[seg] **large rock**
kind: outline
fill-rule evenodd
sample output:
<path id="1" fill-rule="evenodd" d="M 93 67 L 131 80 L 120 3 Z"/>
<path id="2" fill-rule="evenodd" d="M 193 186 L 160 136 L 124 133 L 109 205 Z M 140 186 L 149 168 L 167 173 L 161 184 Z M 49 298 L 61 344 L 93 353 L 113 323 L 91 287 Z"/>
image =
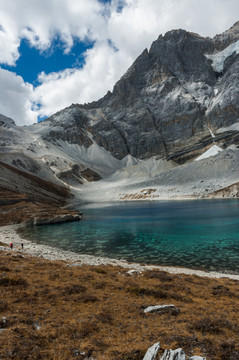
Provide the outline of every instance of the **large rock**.
<path id="1" fill-rule="evenodd" d="M 157 355 L 160 348 L 160 344 L 161 343 L 157 342 L 148 349 L 143 359 L 144 360 L 155 360 Z"/>
<path id="2" fill-rule="evenodd" d="M 184 350 L 180 348 L 179 348 L 175 350 L 168 349 L 166 350 L 165 351 L 163 355 L 160 360 L 186 360 L 186 356 Z"/>
<path id="3" fill-rule="evenodd" d="M 179 348 L 175 350 L 168 349 L 164 351 L 163 356 L 159 359 L 162 360 L 206 360 L 206 358 L 199 356 L 193 356 L 189 358 L 187 358 L 185 353 L 182 348 Z M 157 357 L 158 353 L 160 349 L 160 344 L 161 343 L 157 342 L 148 349 L 143 359 L 144 360 L 155 360 Z"/>

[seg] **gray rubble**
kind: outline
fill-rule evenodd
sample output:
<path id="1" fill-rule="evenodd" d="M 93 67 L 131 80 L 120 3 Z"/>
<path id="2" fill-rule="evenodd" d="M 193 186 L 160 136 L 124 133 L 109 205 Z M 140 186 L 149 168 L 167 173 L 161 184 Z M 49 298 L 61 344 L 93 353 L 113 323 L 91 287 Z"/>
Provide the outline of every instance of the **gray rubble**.
<path id="1" fill-rule="evenodd" d="M 165 350 L 160 360 L 206 360 L 206 358 L 199 356 L 193 356 L 189 358 L 188 358 L 182 348 L 179 348 L 175 350 L 167 349 Z M 160 348 L 160 344 L 161 343 L 157 342 L 148 349 L 143 359 L 144 360 L 155 360 L 158 358 L 157 356 L 159 352 Z"/>

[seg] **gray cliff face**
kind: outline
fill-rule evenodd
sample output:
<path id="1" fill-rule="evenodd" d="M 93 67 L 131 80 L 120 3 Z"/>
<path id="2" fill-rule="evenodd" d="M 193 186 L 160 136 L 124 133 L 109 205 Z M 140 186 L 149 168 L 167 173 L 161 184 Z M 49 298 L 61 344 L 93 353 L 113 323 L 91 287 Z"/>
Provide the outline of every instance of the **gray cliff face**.
<path id="1" fill-rule="evenodd" d="M 228 46 L 239 38 L 239 23 L 236 23 L 230 30 L 212 39 L 204 38 L 198 35 L 181 30 L 170 31 L 156 40 L 148 52 L 147 48 L 136 60 L 126 73 L 115 85 L 112 93 L 108 92 L 106 96 L 98 101 L 87 105 L 74 105 L 50 117 L 46 122 L 51 123 L 51 130 L 42 134 L 43 138 L 49 141 L 56 141 L 61 140 L 88 147 L 95 141 L 99 145 L 111 153 L 118 159 L 122 159 L 129 154 L 137 158 L 144 159 L 156 155 L 162 158 L 172 159 L 181 163 L 200 154 L 204 148 L 213 142 L 209 129 L 214 132 L 221 127 L 228 127 L 237 121 L 239 113 L 239 90 L 237 85 L 239 78 L 239 55 L 233 54 L 226 59 L 223 70 L 220 74 L 213 69 L 212 62 L 205 54 L 211 54 Z M 218 140 L 225 147 L 235 135 L 230 133 L 218 136 Z M 44 124 L 38 125 L 44 128 Z"/>
<path id="2" fill-rule="evenodd" d="M 221 34 L 215 36 L 212 40 L 215 46 L 215 47 L 218 51 L 221 50 L 225 49 L 228 46 L 239 39 L 239 21 L 238 20 L 232 27 Z"/>
<path id="3" fill-rule="evenodd" d="M 239 83 L 239 55 L 232 55 L 225 61 L 224 65 L 224 69 L 222 74 L 217 83 L 217 88 L 218 92 L 216 97 L 212 98 L 210 105 L 209 105 L 206 119 L 213 129 L 216 129 L 220 127 L 225 127 L 229 126 L 235 122 L 239 117 L 239 89 L 237 85 L 235 85 Z"/>

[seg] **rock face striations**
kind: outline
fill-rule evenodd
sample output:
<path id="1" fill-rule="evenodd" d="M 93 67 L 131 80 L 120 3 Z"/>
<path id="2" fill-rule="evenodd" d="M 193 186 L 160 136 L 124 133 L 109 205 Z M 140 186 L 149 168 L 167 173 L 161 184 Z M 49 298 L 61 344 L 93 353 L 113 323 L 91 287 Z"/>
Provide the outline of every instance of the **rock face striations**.
<path id="1" fill-rule="evenodd" d="M 123 168 L 154 157 L 167 162 L 171 159 L 175 166 L 189 163 L 214 145 L 226 150 L 229 146 L 231 151 L 236 151 L 239 145 L 239 22 L 225 32 L 210 39 L 180 29 L 167 32 L 164 36 L 160 35 L 149 50 L 145 49 L 119 81 L 115 85 L 113 91 L 98 101 L 83 105 L 75 104 L 53 115 L 42 123 L 19 129 L 12 120 L 4 117 L 0 117 L 0 126 L 3 130 L 0 136 L 1 160 L 28 172 L 54 182 L 64 182 L 71 186 L 91 181 L 96 181 Z"/>

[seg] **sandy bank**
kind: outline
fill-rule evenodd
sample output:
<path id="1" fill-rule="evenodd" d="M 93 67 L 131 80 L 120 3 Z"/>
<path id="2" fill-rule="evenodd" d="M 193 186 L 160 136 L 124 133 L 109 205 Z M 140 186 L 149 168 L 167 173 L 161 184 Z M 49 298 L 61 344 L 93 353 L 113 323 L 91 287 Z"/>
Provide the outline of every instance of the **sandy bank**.
<path id="1" fill-rule="evenodd" d="M 112 259 L 105 257 L 99 257 L 83 254 L 79 254 L 43 245 L 33 243 L 20 237 L 16 230 L 21 226 L 19 225 L 9 225 L 0 227 L 0 242 L 4 243 L 9 246 L 12 241 L 13 245 L 13 250 L 8 251 L 20 251 L 27 254 L 38 257 L 42 257 L 49 260 L 61 260 L 66 261 L 75 265 L 79 265 L 83 264 L 90 265 L 117 265 L 126 268 L 139 271 L 150 269 L 157 269 L 168 272 L 172 274 L 181 274 L 195 275 L 203 277 L 217 278 L 221 278 L 225 277 L 230 279 L 239 280 L 239 275 L 211 272 L 178 267 L 159 266 L 149 265 L 143 265 L 136 263 L 129 263 L 126 261 Z M 21 243 L 23 243 L 24 249 L 21 249 Z"/>

